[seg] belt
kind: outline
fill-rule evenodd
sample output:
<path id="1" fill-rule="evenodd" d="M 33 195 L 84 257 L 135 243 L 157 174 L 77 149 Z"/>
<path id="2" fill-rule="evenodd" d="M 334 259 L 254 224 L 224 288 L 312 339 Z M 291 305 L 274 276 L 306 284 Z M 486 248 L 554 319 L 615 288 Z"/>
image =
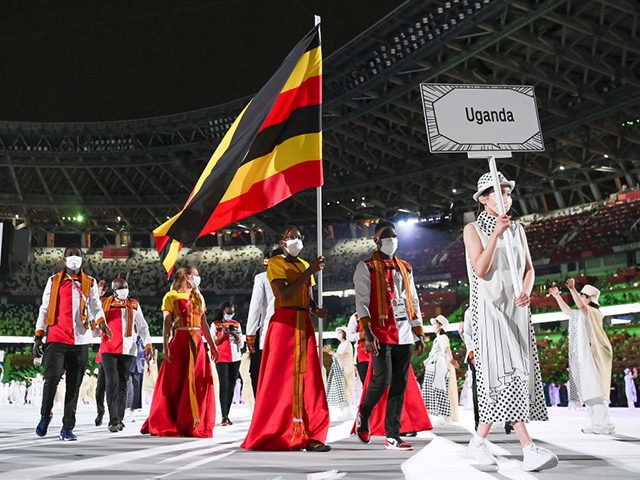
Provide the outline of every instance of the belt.
<path id="1" fill-rule="evenodd" d="M 200 330 L 200 327 L 175 327 L 174 330 L 184 330 L 189 331 L 196 330 Z"/>

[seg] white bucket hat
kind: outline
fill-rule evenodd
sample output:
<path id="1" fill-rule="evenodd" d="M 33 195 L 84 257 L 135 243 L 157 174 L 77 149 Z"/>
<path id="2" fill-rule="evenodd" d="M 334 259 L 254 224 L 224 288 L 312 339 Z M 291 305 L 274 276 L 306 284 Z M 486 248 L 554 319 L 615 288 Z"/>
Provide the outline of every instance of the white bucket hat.
<path id="1" fill-rule="evenodd" d="M 348 333 L 346 327 L 342 326 L 338 327 L 335 330 L 336 335 L 337 335 L 339 331 L 343 331 L 346 339 Z"/>
<path id="2" fill-rule="evenodd" d="M 599 306 L 599 297 L 601 293 L 601 291 L 593 286 L 588 284 L 585 284 L 582 289 L 580 293 L 584 294 L 588 296 L 590 301 L 594 303 Z"/>
<path id="3" fill-rule="evenodd" d="M 492 177 L 491 172 L 487 172 L 480 177 L 477 182 L 477 191 L 473 195 L 474 201 L 478 201 L 478 199 L 482 193 L 488 189 L 493 187 L 493 181 Z M 509 181 L 502 173 L 498 171 L 497 174 L 500 185 L 504 185 L 509 186 L 512 192 L 515 186 L 515 181 Z"/>
<path id="4" fill-rule="evenodd" d="M 436 322 L 438 322 L 442 327 L 444 330 L 449 324 L 449 322 L 447 318 L 442 315 L 438 315 L 438 316 L 434 318 L 430 318 L 430 322 L 434 327 Z"/>

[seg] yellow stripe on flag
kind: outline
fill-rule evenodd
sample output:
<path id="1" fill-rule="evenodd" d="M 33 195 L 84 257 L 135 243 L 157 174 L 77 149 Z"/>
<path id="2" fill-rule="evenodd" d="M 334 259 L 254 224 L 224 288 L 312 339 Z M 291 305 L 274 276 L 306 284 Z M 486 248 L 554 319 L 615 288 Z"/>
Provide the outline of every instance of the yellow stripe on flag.
<path id="1" fill-rule="evenodd" d="M 170 248 L 167 254 L 162 263 L 166 271 L 169 272 L 174 266 L 176 262 L 178 254 L 180 250 L 180 242 L 171 238 L 171 243 Z"/>
<path id="2" fill-rule="evenodd" d="M 300 58 L 294 70 L 280 93 L 296 88 L 309 78 L 316 76 L 322 75 L 322 64 L 321 47 L 319 46 L 314 49 L 307 52 Z"/>
<path id="3" fill-rule="evenodd" d="M 321 160 L 322 131 L 289 138 L 266 155 L 255 159 L 242 165 L 238 170 L 227 190 L 222 198 L 221 203 L 237 197 L 247 192 L 253 185 L 285 170 L 297 164 L 313 160 Z"/>

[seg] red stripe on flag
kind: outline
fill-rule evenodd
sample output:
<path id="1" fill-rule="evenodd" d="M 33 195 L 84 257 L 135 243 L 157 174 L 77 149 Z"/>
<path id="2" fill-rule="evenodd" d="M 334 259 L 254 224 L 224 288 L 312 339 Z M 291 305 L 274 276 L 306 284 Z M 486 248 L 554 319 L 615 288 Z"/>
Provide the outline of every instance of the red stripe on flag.
<path id="1" fill-rule="evenodd" d="M 297 87 L 280 94 L 274 104 L 272 108 L 261 127 L 260 131 L 264 130 L 265 128 L 285 121 L 290 115 L 293 110 L 302 107 L 314 105 L 318 105 L 322 103 L 322 75 L 317 75 L 306 80 Z"/>
<path id="2" fill-rule="evenodd" d="M 322 164 L 321 160 L 313 160 L 299 163 L 252 185 L 248 191 L 241 195 L 225 202 L 219 204 L 202 231 L 206 232 L 220 229 L 234 222 L 270 208 L 294 194 L 305 189 L 323 185 Z"/>
<path id="3" fill-rule="evenodd" d="M 167 242 L 171 240 L 171 238 L 167 236 L 154 236 L 154 238 L 156 246 L 156 250 L 160 253 L 164 248 L 167 243 Z"/>

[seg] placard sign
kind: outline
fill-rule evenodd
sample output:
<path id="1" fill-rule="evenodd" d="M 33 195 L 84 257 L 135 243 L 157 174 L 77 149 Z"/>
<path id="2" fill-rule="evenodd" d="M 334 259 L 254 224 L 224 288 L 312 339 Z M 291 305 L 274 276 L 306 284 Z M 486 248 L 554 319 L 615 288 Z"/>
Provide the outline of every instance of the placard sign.
<path id="1" fill-rule="evenodd" d="M 439 152 L 525 151 L 544 151 L 544 146 L 533 86 L 477 85 L 435 84 L 421 84 L 420 86 L 429 144 L 429 148 L 432 153 Z"/>

